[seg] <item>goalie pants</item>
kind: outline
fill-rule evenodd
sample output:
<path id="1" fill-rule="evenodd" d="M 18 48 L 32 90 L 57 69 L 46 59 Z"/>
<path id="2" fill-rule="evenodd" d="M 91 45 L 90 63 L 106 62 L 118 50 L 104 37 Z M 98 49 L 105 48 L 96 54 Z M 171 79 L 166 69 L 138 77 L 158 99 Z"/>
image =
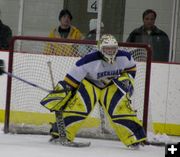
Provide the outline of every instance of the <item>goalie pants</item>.
<path id="1" fill-rule="evenodd" d="M 126 95 L 125 95 L 113 84 L 103 89 L 100 89 L 95 86 L 86 80 L 83 80 L 79 88 L 74 96 L 68 103 L 66 108 L 65 109 L 63 114 L 66 127 L 67 137 L 68 139 L 73 141 L 77 133 L 83 124 L 84 123 L 86 123 L 86 118 L 87 120 L 88 116 L 94 108 L 97 101 L 101 104 L 107 117 L 110 123 L 110 124 L 121 141 L 127 146 L 136 143 L 144 141 L 146 138 L 141 122 L 137 117 L 135 112 L 133 111 L 131 107 L 128 99 Z"/>

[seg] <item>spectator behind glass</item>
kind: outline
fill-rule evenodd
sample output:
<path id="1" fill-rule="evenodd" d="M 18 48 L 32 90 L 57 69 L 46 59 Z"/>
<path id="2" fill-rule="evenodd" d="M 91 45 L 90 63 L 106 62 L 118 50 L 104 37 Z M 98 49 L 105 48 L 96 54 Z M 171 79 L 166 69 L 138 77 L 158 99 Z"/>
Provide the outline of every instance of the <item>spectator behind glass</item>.
<path id="1" fill-rule="evenodd" d="M 89 31 L 86 36 L 86 39 L 91 40 L 96 40 L 96 35 L 97 23 L 97 19 L 91 19 L 89 22 Z M 104 31 L 104 25 L 102 21 L 101 23 L 101 33 L 105 32 Z"/>
<path id="2" fill-rule="evenodd" d="M 49 37 L 55 38 L 53 37 L 59 38 L 76 39 L 82 39 L 84 38 L 82 34 L 79 29 L 78 30 L 75 26 L 71 25 L 71 22 L 73 18 L 72 15 L 69 10 L 65 9 L 61 10 L 61 11 L 59 15 L 59 19 L 60 25 L 52 30 L 49 35 Z"/>
<path id="3" fill-rule="evenodd" d="M 84 39 L 84 37 L 80 31 L 80 30 L 75 27 L 72 24 L 71 26 L 72 17 L 73 19 L 72 15 L 69 10 L 65 9 L 64 9 L 60 11 L 59 18 L 60 25 L 55 28 L 50 32 L 49 37 L 51 38 L 76 39 L 74 40 Z M 75 45 L 71 44 L 66 45 L 61 43 L 48 43 L 45 48 L 44 53 L 47 54 L 51 54 L 67 56 L 74 56 L 79 55 L 74 53 L 77 52 L 77 48 Z"/>
<path id="4" fill-rule="evenodd" d="M 153 52 L 152 59 L 154 61 L 163 61 L 168 62 L 169 54 L 169 50 L 170 42 L 168 37 L 166 33 L 158 28 L 159 27 L 155 26 L 155 22 L 157 14 L 156 13 L 154 10 L 149 9 L 145 11 L 144 12 L 142 17 L 143 19 L 143 23 L 144 23 L 141 27 L 137 28 L 131 32 L 127 40 L 127 42 L 140 43 L 145 43 L 150 44 Z"/>
<path id="5" fill-rule="evenodd" d="M 6 25 L 2 23 L 1 16 L 1 10 L 0 13 L 0 49 L 3 50 L 8 50 L 9 48 L 9 43 L 12 37 L 12 31 L 9 26 Z"/>

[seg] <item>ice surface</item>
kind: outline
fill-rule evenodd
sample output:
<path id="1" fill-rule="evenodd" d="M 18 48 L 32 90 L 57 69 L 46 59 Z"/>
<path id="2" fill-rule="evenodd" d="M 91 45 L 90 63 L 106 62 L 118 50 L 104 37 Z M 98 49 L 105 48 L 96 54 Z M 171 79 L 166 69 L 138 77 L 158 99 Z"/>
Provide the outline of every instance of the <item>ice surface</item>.
<path id="1" fill-rule="evenodd" d="M 164 157 L 165 155 L 165 148 L 163 147 L 151 146 L 146 146 L 142 147 L 141 146 L 139 150 L 133 150 L 125 147 L 121 142 L 117 141 L 98 140 L 86 139 L 85 139 L 80 138 L 76 140 L 83 141 L 91 141 L 91 146 L 86 148 L 73 148 L 56 145 L 49 143 L 48 141 L 50 137 L 49 136 L 39 135 L 30 135 L 8 134 L 4 134 L 2 130 L 2 125 L 0 125 L 0 157 L 146 157 Z"/>

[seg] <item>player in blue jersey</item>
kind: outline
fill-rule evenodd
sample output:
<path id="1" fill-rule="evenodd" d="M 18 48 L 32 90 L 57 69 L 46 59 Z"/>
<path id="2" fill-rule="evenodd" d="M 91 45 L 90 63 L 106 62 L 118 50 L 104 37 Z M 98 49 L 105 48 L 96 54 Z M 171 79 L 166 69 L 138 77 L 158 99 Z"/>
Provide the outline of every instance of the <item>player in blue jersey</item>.
<path id="1" fill-rule="evenodd" d="M 63 108 L 63 115 L 65 123 L 66 128 L 66 132 L 67 138 L 71 141 L 73 141 L 77 133 L 88 116 L 93 109 L 97 102 L 103 107 L 105 114 L 108 118 L 112 127 L 119 138 L 126 146 L 136 146 L 143 143 L 146 139 L 146 138 L 141 122 L 137 117 L 135 111 L 131 107 L 130 98 L 133 93 L 134 87 L 134 80 L 136 73 L 136 64 L 133 58 L 130 53 L 118 49 L 118 43 L 114 36 L 107 34 L 103 35 L 98 43 L 99 50 L 93 52 L 88 54 L 77 61 L 75 65 L 66 75 L 63 81 L 59 81 L 59 82 L 56 86 L 55 90 L 67 89 L 68 92 L 60 93 L 51 93 L 46 96 L 41 102 L 42 105 L 47 108 L 51 111 L 55 111 L 59 110 Z M 51 135 L 54 137 L 58 136 L 56 122 L 51 130 Z"/>

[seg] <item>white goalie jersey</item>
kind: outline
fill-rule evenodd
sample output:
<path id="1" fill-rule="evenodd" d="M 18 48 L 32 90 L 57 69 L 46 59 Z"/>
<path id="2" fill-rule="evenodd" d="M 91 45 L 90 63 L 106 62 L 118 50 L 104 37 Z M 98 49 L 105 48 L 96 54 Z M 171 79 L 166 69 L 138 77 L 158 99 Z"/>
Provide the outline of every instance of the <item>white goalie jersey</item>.
<path id="1" fill-rule="evenodd" d="M 95 85 L 100 88 L 104 88 L 106 86 L 114 79 L 118 78 L 121 74 L 122 72 L 126 72 L 131 75 L 132 78 L 135 78 L 136 70 L 136 64 L 130 53 L 129 53 L 125 51 L 118 50 L 114 63 L 112 64 L 107 63 L 103 58 L 101 52 L 97 51 L 91 53 L 85 56 L 78 61 L 77 60 L 76 64 L 67 74 L 65 78 L 65 81 L 69 84 L 75 88 L 77 88 L 80 83 L 83 79 L 86 79 Z"/>

